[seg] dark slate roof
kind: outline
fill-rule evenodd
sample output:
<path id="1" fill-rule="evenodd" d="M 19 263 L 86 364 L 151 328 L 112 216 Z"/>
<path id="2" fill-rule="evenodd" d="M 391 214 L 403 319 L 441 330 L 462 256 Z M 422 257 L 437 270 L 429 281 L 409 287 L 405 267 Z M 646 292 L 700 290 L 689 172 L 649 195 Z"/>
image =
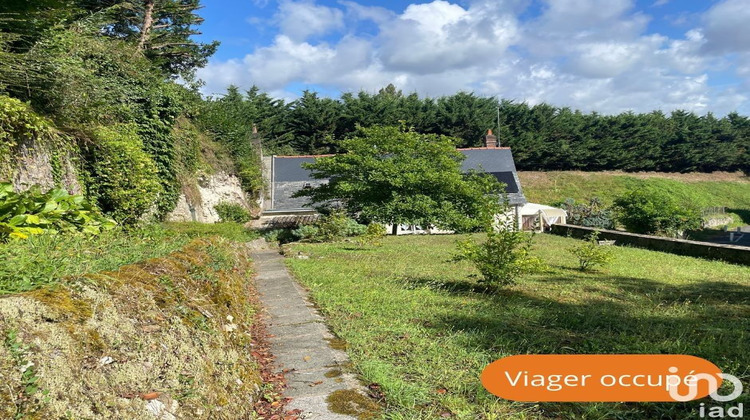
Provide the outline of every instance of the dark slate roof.
<path id="1" fill-rule="evenodd" d="M 273 162 L 274 178 L 273 176 L 274 182 L 311 181 L 310 172 L 302 167 L 302 163 L 313 163 L 317 157 L 311 156 L 298 156 L 282 157 L 274 156 Z"/>
<path id="2" fill-rule="evenodd" d="M 506 184 L 506 191 L 511 205 L 524 204 L 527 202 L 523 193 L 520 181 L 518 177 L 511 149 L 509 148 L 473 148 L 469 149 L 460 149 L 458 150 L 467 157 L 462 163 L 462 168 L 464 171 L 475 170 L 482 170 L 491 174 L 497 178 L 502 183 Z"/>
<path id="3" fill-rule="evenodd" d="M 476 170 L 482 170 L 491 174 L 506 185 L 506 190 L 511 205 L 522 204 L 526 202 L 516 170 L 511 150 L 507 148 L 476 148 L 458 150 L 467 157 L 462 163 L 463 171 Z M 273 203 L 273 208 L 276 209 L 293 204 L 284 202 L 287 192 L 282 193 L 282 189 L 296 188 L 308 182 L 317 184 L 321 180 L 315 180 L 310 177 L 310 172 L 302 168 L 302 164 L 314 162 L 317 157 L 330 155 L 323 155 L 319 156 L 273 156 L 273 178 L 274 188 L 279 187 L 276 191 L 279 193 Z M 294 205 L 301 205 L 295 201 Z"/>

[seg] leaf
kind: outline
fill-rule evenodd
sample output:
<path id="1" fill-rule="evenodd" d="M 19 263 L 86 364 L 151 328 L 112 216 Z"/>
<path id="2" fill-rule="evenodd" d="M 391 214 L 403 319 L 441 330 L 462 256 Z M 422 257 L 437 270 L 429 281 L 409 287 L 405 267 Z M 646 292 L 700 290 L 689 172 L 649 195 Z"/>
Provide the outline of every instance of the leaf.
<path id="1" fill-rule="evenodd" d="M 31 215 L 27 215 L 25 220 L 25 224 L 30 224 L 37 225 L 41 223 L 41 219 L 36 215 L 30 214 Z"/>
<path id="2" fill-rule="evenodd" d="M 28 216 L 24 214 L 20 214 L 11 218 L 8 222 L 8 224 L 12 226 L 16 226 L 25 222 L 27 217 Z"/>
<path id="3" fill-rule="evenodd" d="M 9 237 L 12 239 L 17 239 L 15 240 L 22 239 L 26 239 L 29 237 L 26 234 L 16 231 L 9 233 Z"/>
<path id="4" fill-rule="evenodd" d="M 144 393 L 140 395 L 140 398 L 144 400 L 153 400 L 158 398 L 161 394 L 160 392 L 151 392 L 149 393 Z"/>

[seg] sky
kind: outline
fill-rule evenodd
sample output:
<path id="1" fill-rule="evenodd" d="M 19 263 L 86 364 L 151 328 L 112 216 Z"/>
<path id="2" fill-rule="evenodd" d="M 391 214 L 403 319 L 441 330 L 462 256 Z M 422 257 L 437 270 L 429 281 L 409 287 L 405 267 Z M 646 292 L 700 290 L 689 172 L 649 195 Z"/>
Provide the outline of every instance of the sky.
<path id="1" fill-rule="evenodd" d="M 750 115 L 750 0 L 436 0 L 429 2 L 380 0 L 204 0 L 201 41 L 217 40 L 222 43 L 206 67 L 198 71 L 205 95 L 218 96 L 232 83 L 245 90 L 255 85 L 275 97 L 293 101 L 306 88 L 334 98 L 345 92 L 376 91 L 391 83 L 404 92 L 434 97 L 466 91 L 479 95 L 536 104 L 541 102 L 604 114 L 683 109 L 702 114 L 710 112 L 721 116 L 733 111 Z"/>

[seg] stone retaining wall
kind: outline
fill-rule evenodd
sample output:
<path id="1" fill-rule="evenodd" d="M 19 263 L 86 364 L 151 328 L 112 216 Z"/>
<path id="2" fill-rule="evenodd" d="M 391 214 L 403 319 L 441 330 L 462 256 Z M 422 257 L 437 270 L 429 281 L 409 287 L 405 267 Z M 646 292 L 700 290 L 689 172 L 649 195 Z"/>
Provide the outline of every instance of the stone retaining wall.
<path id="1" fill-rule="evenodd" d="M 617 231 L 600 229 L 564 224 L 557 224 L 552 226 L 551 232 L 558 235 L 579 238 L 585 238 L 595 231 L 599 230 L 599 240 L 614 240 L 616 245 L 626 245 L 653 250 L 688 256 L 712 259 L 718 259 L 737 264 L 750 265 L 750 247 L 737 246 L 668 238 Z"/>

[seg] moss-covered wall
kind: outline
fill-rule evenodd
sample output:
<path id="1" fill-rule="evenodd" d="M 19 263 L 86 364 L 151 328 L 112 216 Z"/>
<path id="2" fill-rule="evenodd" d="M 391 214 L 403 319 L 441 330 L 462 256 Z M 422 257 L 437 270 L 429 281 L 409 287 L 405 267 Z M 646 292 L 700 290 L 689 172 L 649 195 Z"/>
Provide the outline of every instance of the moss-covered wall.
<path id="1" fill-rule="evenodd" d="M 149 418 L 148 412 L 156 410 L 173 414 L 176 418 L 207 419 L 253 418 L 253 401 L 258 399 L 261 381 L 254 358 L 250 329 L 254 320 L 253 293 L 250 285 L 251 267 L 243 245 L 219 239 L 193 241 L 183 249 L 166 257 L 124 267 L 115 272 L 96 273 L 60 286 L 0 298 L 0 375 L 7 386 L 0 388 L 0 418 L 43 418 L 136 419 Z"/>

